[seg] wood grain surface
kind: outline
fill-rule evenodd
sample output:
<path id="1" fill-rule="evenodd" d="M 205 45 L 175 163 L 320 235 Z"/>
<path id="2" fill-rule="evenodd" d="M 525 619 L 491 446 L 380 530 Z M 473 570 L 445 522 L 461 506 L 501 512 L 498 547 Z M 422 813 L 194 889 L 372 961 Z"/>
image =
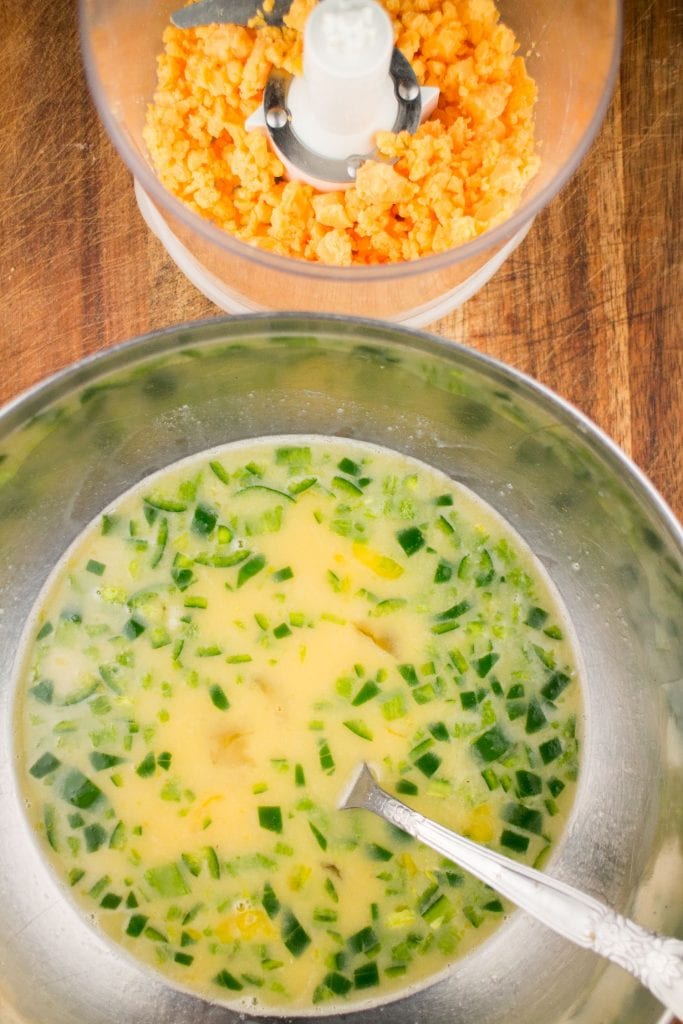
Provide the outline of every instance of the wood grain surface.
<path id="1" fill-rule="evenodd" d="M 432 330 L 503 360 L 540 380 L 579 407 L 624 449 L 653 482 L 680 518 L 683 513 L 683 348 L 681 338 L 681 255 L 683 6 L 679 0 L 626 0 L 624 53 L 617 89 L 599 138 L 571 182 L 538 218 L 525 242 L 484 289 L 460 309 L 432 326 Z M 145 226 L 135 205 L 130 176 L 106 137 L 89 98 L 80 61 L 75 0 L 0 0 L 0 405 L 47 374 L 101 348 L 172 323 L 219 315 L 219 311 L 186 281 Z"/>
<path id="2" fill-rule="evenodd" d="M 580 408 L 610 435 L 652 480 L 680 518 L 683 511 L 683 350 L 681 342 L 681 73 L 683 53 L 683 9 L 679 0 L 627 0 L 624 50 L 619 83 L 600 136 L 574 178 L 538 218 L 526 240 L 481 293 L 430 329 L 501 359 L 541 380 Z M 219 311 L 184 279 L 140 219 L 129 176 L 104 133 L 88 95 L 79 55 L 75 0 L 0 0 L 0 95 L 3 99 L 0 138 L 0 404 L 52 371 L 98 349 L 171 323 L 218 315 Z"/>

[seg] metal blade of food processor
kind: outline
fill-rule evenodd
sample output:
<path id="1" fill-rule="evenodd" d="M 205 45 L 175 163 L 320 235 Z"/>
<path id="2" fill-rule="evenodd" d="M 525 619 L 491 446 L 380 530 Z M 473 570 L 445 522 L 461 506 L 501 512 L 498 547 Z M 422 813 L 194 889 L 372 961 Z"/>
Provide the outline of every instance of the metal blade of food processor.
<path id="1" fill-rule="evenodd" d="M 199 1 L 179 9 L 170 16 L 172 24 L 180 28 L 189 28 L 222 23 L 246 25 L 259 14 L 263 17 L 265 24 L 280 27 L 291 6 L 292 0 L 275 0 L 269 10 L 264 9 L 263 0 L 197 0 Z"/>

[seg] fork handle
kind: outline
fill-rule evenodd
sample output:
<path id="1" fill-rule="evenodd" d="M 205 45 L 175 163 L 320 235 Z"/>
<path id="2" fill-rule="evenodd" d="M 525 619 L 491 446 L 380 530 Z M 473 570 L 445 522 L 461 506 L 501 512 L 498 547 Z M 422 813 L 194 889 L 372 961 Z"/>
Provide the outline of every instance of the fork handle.
<path id="1" fill-rule="evenodd" d="M 565 938 L 614 962 L 632 974 L 675 1014 L 683 1019 L 683 942 L 650 932 L 588 895 L 552 877 L 503 856 L 453 832 L 408 807 L 379 787 L 366 767 L 367 778 L 362 776 L 354 789 L 358 802 L 347 801 L 347 806 L 358 806 L 372 811 L 467 870 Z"/>

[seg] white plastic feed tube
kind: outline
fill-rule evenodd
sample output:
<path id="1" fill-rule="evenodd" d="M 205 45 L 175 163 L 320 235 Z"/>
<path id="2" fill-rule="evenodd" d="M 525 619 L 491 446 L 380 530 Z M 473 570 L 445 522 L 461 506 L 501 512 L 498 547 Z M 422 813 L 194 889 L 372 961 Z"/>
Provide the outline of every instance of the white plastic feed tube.
<path id="1" fill-rule="evenodd" d="M 387 13 L 373 0 L 325 0 L 313 10 L 306 24 L 304 39 L 303 76 L 292 79 L 287 102 L 297 136 L 308 148 L 325 157 L 342 160 L 350 155 L 367 153 L 373 148 L 375 133 L 380 130 L 391 130 L 397 115 L 398 103 L 389 71 L 394 43 L 392 23 Z"/>

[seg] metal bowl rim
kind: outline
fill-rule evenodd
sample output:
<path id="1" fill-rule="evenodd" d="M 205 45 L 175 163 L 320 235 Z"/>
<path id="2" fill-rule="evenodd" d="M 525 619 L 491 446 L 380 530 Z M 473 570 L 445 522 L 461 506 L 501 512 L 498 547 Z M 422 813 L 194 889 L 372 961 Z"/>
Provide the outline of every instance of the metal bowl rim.
<path id="1" fill-rule="evenodd" d="M 367 318 L 306 312 L 302 313 L 258 313 L 216 317 L 183 322 L 143 334 L 97 351 L 65 366 L 33 384 L 0 408 L 0 428 L 20 416 L 24 406 L 42 408 L 77 387 L 79 375 L 94 376 L 116 369 L 116 363 L 135 362 L 134 356 L 157 342 L 162 344 L 160 354 L 171 353 L 176 346 L 169 342 L 178 334 L 212 328 L 218 333 L 239 334 L 240 330 L 261 328 L 264 334 L 287 331 L 318 330 L 347 334 L 350 338 L 390 336 L 390 340 L 408 348 L 417 348 L 473 367 L 488 376 L 513 383 L 543 408 L 557 416 L 607 457 L 618 473 L 622 473 L 642 495 L 662 520 L 683 560 L 683 527 L 660 492 L 626 452 L 598 425 L 571 402 L 528 374 L 494 357 L 468 347 L 462 343 L 424 331 Z M 163 348 L 164 338 L 170 344 Z"/>

